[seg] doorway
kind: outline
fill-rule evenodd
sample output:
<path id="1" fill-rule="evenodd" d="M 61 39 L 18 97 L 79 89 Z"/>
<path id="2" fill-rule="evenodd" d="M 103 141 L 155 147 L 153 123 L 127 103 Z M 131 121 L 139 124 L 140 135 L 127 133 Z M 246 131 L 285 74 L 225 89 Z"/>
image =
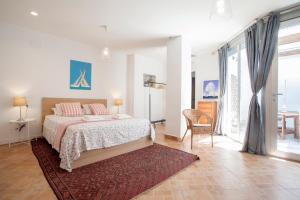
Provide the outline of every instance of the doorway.
<path id="1" fill-rule="evenodd" d="M 194 109 L 195 109 L 195 81 L 196 83 L 195 76 L 195 72 L 192 72 L 191 74 L 192 78 L 191 81 L 192 79 L 191 84 L 191 108 Z"/>

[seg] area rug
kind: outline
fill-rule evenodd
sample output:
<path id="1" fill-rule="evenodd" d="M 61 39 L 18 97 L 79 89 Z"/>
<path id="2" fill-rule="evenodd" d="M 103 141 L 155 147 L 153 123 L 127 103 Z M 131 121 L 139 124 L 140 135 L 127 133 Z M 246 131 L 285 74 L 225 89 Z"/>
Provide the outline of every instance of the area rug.
<path id="1" fill-rule="evenodd" d="M 45 139 L 39 139 L 31 142 L 33 152 L 37 158 L 47 180 L 52 188 L 58 199 L 63 200 L 101 200 L 126 200 L 130 199 L 163 181 L 189 165 L 200 158 L 195 155 L 154 143 L 154 145 L 91 164 L 75 169 L 71 173 L 59 168 L 60 159 L 58 153 L 52 149 Z"/>

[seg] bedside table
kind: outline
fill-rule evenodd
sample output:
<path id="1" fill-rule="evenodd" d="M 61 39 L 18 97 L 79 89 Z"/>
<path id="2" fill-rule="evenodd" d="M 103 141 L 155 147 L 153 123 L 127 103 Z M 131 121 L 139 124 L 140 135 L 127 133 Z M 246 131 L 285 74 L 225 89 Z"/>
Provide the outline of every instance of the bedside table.
<path id="1" fill-rule="evenodd" d="M 27 118 L 29 119 L 25 119 L 22 121 L 14 120 L 10 120 L 9 122 L 10 126 L 10 130 L 9 143 L 9 149 L 12 145 L 12 140 L 16 138 L 12 138 L 12 135 L 17 131 L 18 131 L 17 129 L 24 125 L 25 125 L 24 129 L 25 128 L 27 132 L 27 141 L 17 142 L 15 143 L 23 143 L 30 144 L 30 127 L 31 123 L 32 123 L 36 120 L 32 118 Z M 16 129 L 16 125 L 18 125 L 18 126 Z M 22 132 L 18 132 L 19 134 Z"/>

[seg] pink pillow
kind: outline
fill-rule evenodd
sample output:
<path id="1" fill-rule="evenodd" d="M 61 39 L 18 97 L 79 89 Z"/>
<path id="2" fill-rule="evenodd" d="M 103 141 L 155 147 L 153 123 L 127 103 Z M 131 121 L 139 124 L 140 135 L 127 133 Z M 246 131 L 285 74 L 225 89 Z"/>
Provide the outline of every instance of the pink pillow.
<path id="1" fill-rule="evenodd" d="M 75 117 L 82 116 L 83 114 L 81 107 L 81 104 L 79 103 L 61 103 L 60 106 L 61 104 L 62 113 L 63 111 L 63 116 L 71 117 Z"/>
<path id="2" fill-rule="evenodd" d="M 89 107 L 90 105 L 90 109 L 93 115 L 105 115 L 109 114 L 109 113 L 106 108 L 103 104 L 90 104 Z"/>

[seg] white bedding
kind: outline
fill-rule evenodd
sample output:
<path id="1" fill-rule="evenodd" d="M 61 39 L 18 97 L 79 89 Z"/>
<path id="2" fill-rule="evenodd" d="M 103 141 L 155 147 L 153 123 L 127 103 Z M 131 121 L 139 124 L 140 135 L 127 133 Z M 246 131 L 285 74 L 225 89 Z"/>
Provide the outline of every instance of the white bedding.
<path id="1" fill-rule="evenodd" d="M 92 121 L 68 126 L 63 137 L 62 137 L 59 155 L 61 159 L 60 167 L 71 172 L 72 170 L 72 162 L 80 157 L 80 153 L 87 150 L 105 148 L 126 143 L 151 135 L 153 141 L 155 138 L 155 133 L 153 128 L 148 119 L 127 118 L 125 119 L 112 119 L 112 116 L 108 115 L 107 120 L 97 121 Z M 57 129 L 60 124 L 83 119 L 82 117 L 67 117 L 51 115 L 45 117 L 43 129 L 43 135 L 53 148 L 56 132 L 57 134 Z"/>

